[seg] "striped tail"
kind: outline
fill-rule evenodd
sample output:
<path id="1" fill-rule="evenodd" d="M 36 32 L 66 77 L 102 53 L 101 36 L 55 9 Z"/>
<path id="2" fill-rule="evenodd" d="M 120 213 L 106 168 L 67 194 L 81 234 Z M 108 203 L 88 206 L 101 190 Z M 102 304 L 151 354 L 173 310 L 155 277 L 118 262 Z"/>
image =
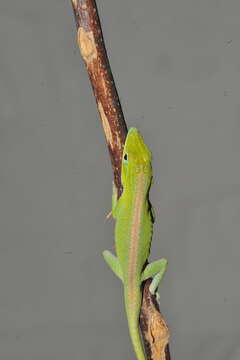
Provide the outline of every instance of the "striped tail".
<path id="1" fill-rule="evenodd" d="M 129 330 L 130 336 L 135 353 L 137 360 L 146 360 L 139 330 L 139 319 L 141 303 L 141 299 L 142 295 L 141 294 L 140 287 L 133 292 L 128 289 L 125 289 L 125 304 L 127 316 Z"/>

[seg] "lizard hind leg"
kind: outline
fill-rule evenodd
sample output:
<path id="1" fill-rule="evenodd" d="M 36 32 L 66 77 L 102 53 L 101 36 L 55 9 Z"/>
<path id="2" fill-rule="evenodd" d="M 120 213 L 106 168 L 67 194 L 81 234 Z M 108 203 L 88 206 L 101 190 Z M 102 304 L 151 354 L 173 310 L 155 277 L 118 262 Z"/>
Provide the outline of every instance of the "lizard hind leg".
<path id="1" fill-rule="evenodd" d="M 142 276 L 141 280 L 143 281 L 151 277 L 153 277 L 153 279 L 149 288 L 151 294 L 155 294 L 155 293 L 160 282 L 166 270 L 167 262 L 168 261 L 164 258 L 161 259 L 156 261 L 155 261 L 147 265 L 142 274 Z"/>
<path id="2" fill-rule="evenodd" d="M 109 266 L 111 269 L 120 280 L 123 281 L 123 276 L 121 266 L 117 257 L 113 255 L 110 251 L 106 250 L 104 251 L 103 252 L 103 256 L 106 262 Z"/>

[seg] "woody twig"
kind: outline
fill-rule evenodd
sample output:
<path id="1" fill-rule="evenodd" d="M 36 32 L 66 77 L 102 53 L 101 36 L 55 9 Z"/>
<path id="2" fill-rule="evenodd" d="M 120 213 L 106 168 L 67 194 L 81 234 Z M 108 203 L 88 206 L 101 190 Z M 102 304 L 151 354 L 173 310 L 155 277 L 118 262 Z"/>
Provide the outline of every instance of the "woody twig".
<path id="1" fill-rule="evenodd" d="M 121 164 L 123 148 L 127 132 L 127 128 L 108 59 L 95 0 L 71 0 L 77 29 L 77 39 L 79 47 L 92 87 L 103 128 L 106 138 L 112 165 L 114 180 L 118 193 L 118 198 L 122 193 L 121 177 Z M 149 289 L 150 279 L 144 283 L 143 290 L 143 296 L 140 319 L 140 326 L 146 353 L 148 360 L 170 360 L 170 355 L 168 346 L 169 338 L 169 331 L 165 322 L 160 312 L 159 307 L 154 296 L 150 294 Z"/>

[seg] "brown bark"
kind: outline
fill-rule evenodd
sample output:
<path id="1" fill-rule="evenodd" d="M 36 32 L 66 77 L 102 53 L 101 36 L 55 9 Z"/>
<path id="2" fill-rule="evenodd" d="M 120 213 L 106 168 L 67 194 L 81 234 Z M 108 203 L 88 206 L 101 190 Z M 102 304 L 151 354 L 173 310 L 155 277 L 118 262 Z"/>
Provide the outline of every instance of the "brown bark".
<path id="1" fill-rule="evenodd" d="M 121 178 L 121 163 L 123 147 L 127 133 L 127 128 L 112 74 L 106 51 L 96 4 L 94 0 L 71 0 L 77 29 L 77 39 L 80 51 L 85 64 L 92 87 L 106 138 L 110 155 L 114 177 L 114 181 L 118 191 L 118 196 L 122 193 Z M 170 355 L 168 347 L 169 336 L 169 332 L 165 322 L 161 315 L 156 299 L 149 293 L 149 285 L 150 281 L 146 281 L 143 288 L 143 297 L 140 320 L 140 326 L 147 356 L 149 360 L 170 360 Z"/>
<path id="2" fill-rule="evenodd" d="M 123 147 L 127 132 L 127 128 L 119 99 L 112 74 L 105 47 L 99 18 L 95 1 L 89 0 L 72 0 L 72 4 L 77 28 L 77 39 L 80 51 L 86 67 L 93 90 L 108 146 L 114 175 L 114 181 L 118 190 L 118 197 L 122 190 L 120 177 L 121 169 L 121 160 Z"/>
<path id="3" fill-rule="evenodd" d="M 157 303 L 156 297 L 151 295 L 149 291 L 149 287 L 151 283 L 151 278 L 145 282 L 143 292 L 143 296 L 141 312 L 140 317 L 140 325 L 143 337 L 146 352 L 149 360 L 170 360 L 169 342 L 170 334 L 166 323 L 161 314 L 158 302 Z"/>

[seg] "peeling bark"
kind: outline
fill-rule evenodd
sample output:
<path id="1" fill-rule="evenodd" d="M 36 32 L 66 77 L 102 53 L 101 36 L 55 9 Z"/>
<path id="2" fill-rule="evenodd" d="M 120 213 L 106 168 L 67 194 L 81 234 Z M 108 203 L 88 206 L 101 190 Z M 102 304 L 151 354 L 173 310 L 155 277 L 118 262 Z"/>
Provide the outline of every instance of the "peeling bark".
<path id="1" fill-rule="evenodd" d="M 169 343 L 170 333 L 166 323 L 161 314 L 158 302 L 156 301 L 156 297 L 151 295 L 149 291 L 149 287 L 151 283 L 151 280 L 147 280 L 144 285 L 142 306 L 141 310 L 140 319 L 140 327 L 142 332 L 145 349 L 149 359 L 154 360 L 170 360 Z"/>
<path id="2" fill-rule="evenodd" d="M 92 87 L 103 128 L 106 138 L 112 165 L 115 183 L 119 197 L 122 191 L 121 178 L 121 163 L 124 144 L 127 133 L 127 128 L 111 70 L 105 46 L 95 0 L 71 0 L 77 29 L 77 39 L 81 55 L 85 64 Z M 150 279 L 144 283 L 143 290 L 143 298 L 140 319 L 140 326 L 146 353 L 148 360 L 170 360 L 170 355 L 168 346 L 169 338 L 169 331 L 165 322 L 160 312 L 159 307 L 154 296 L 150 294 L 149 289 Z"/>

